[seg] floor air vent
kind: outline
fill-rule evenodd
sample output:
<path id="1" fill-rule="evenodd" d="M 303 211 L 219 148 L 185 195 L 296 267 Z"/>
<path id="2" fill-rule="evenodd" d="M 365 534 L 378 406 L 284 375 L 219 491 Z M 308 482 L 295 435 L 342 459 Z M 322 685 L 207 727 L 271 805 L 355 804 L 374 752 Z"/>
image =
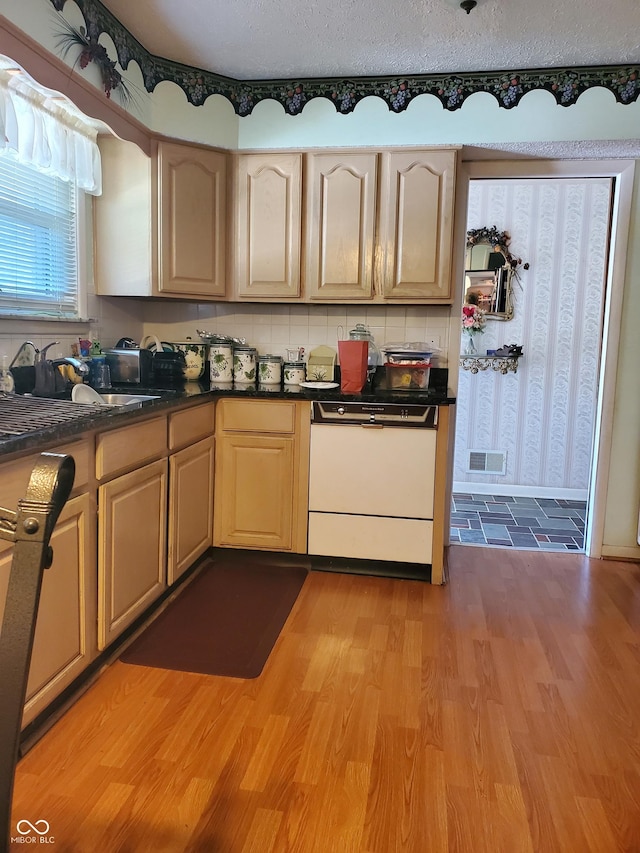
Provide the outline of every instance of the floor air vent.
<path id="1" fill-rule="evenodd" d="M 468 453 L 468 467 L 467 472 L 472 473 L 505 474 L 506 470 L 506 452 L 500 451 L 491 451 L 493 452 L 470 450 Z"/>

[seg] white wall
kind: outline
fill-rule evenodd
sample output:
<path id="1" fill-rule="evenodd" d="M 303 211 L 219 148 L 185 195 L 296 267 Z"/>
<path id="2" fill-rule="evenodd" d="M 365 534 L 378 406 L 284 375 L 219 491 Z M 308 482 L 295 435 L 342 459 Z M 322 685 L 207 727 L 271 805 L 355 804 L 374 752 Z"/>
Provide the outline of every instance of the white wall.
<path id="1" fill-rule="evenodd" d="M 597 402 L 610 209 L 610 180 L 605 178 L 530 180 L 471 181 L 469 190 L 467 227 L 495 226 L 512 234 L 511 251 L 531 264 L 529 270 L 520 269 L 514 285 L 514 319 L 507 322 L 487 320 L 485 333 L 476 337 L 483 352 L 510 342 L 524 345 L 524 352 L 516 374 L 503 375 L 492 371 L 476 374 L 463 370 L 459 372 L 454 481 L 458 484 L 479 484 L 503 493 L 515 485 L 518 492 L 563 497 L 586 498 L 590 475 Z M 505 475 L 467 473 L 468 450 L 482 450 L 506 453 L 507 462 Z"/>
<path id="2" fill-rule="evenodd" d="M 620 344 L 617 368 L 612 435 L 612 447 L 607 480 L 607 494 L 602 556 L 640 560 L 640 550 L 636 541 L 638 529 L 638 509 L 640 502 L 640 400 L 639 386 L 640 340 L 640 171 L 636 163 L 636 168 L 626 265 L 626 276 L 620 324 Z"/>
<path id="3" fill-rule="evenodd" d="M 460 110 L 446 111 L 435 97 L 426 94 L 415 98 L 404 113 L 392 113 L 380 98 L 370 97 L 360 102 L 352 114 L 340 115 L 327 99 L 316 99 L 309 102 L 299 116 L 287 116 L 280 105 L 272 101 L 264 101 L 257 105 L 251 114 L 240 121 L 238 143 L 239 148 L 305 147 L 383 145 L 425 145 L 448 144 L 510 147 L 506 143 L 557 142 L 584 142 L 588 140 L 621 140 L 637 138 L 640 115 L 640 103 L 628 106 L 617 104 L 613 95 L 603 89 L 592 89 L 582 94 L 576 104 L 570 107 L 559 107 L 550 93 L 542 91 L 529 92 L 513 110 L 500 108 L 494 97 L 485 93 L 477 93 L 468 98 Z"/>

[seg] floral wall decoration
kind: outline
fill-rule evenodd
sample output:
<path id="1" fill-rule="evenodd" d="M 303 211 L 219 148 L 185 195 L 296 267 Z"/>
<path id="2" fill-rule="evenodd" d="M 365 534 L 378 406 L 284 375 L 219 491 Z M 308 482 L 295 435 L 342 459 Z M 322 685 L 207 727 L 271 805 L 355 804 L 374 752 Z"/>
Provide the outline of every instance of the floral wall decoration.
<path id="1" fill-rule="evenodd" d="M 469 355 L 474 355 L 477 351 L 474 339 L 476 334 L 484 334 L 486 319 L 485 313 L 477 305 L 469 303 L 464 305 L 462 309 L 462 332 L 466 339 L 464 350 L 464 354 Z"/>
<path id="2" fill-rule="evenodd" d="M 466 246 L 470 248 L 479 243 L 489 243 L 493 249 L 500 247 L 507 262 L 517 278 L 518 266 L 522 263 L 524 271 L 529 269 L 529 263 L 523 263 L 522 258 L 514 256 L 509 249 L 511 237 L 508 231 L 499 231 L 497 226 L 492 226 L 468 230 Z"/>
<path id="3" fill-rule="evenodd" d="M 364 97 L 375 96 L 384 100 L 391 112 L 402 113 L 417 95 L 432 94 L 449 111 L 459 110 L 470 95 L 479 92 L 493 94 L 500 106 L 509 109 L 516 107 L 524 95 L 533 90 L 545 90 L 553 94 L 559 106 L 570 106 L 589 88 L 602 87 L 612 92 L 619 104 L 634 103 L 640 94 L 640 66 L 601 66 L 446 74 L 409 74 L 400 77 L 314 78 L 295 80 L 237 80 L 161 58 L 148 52 L 98 0 L 75 0 L 85 20 L 86 31 L 80 34 L 86 41 L 83 51 L 83 60 L 101 63 L 103 79 L 107 71 L 105 90 L 108 96 L 112 91 L 124 94 L 117 70 L 108 68 L 109 59 L 99 51 L 98 38 L 103 33 L 108 34 L 116 46 L 118 62 L 124 70 L 133 59 L 140 66 L 146 91 L 152 92 L 160 82 L 169 81 L 181 87 L 191 105 L 200 106 L 210 95 L 221 95 L 230 101 L 237 115 L 248 116 L 259 101 L 270 99 L 278 101 L 289 115 L 299 115 L 309 100 L 319 97 L 331 100 L 340 114 L 350 114 Z M 57 11 L 63 11 L 66 0 L 49 0 Z"/>
<path id="4" fill-rule="evenodd" d="M 85 68 L 91 62 L 95 63 L 100 72 L 104 91 L 107 98 L 111 97 L 112 92 L 116 92 L 124 104 L 130 103 L 133 98 L 131 86 L 122 76 L 116 67 L 116 62 L 111 60 L 105 47 L 99 43 L 96 37 L 91 37 L 84 28 L 78 29 L 69 24 L 65 19 L 61 17 L 61 28 L 57 34 L 57 43 L 63 57 L 67 56 L 74 47 L 79 47 L 80 51 L 76 62 L 81 68 Z"/>

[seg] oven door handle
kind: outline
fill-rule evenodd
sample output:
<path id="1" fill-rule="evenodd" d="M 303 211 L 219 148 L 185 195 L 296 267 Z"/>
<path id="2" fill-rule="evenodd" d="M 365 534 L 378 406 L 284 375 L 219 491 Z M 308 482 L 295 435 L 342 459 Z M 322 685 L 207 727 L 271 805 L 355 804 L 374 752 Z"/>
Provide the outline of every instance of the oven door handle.
<path id="1" fill-rule="evenodd" d="M 365 423 L 361 424 L 362 428 L 369 429 L 382 429 L 384 428 L 384 424 L 376 423 Z"/>

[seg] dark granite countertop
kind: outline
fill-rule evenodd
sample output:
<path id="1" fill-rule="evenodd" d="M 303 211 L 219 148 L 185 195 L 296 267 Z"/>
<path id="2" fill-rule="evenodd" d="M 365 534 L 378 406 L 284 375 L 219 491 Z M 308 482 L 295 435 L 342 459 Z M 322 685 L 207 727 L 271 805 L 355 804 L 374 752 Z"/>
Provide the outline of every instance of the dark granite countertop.
<path id="1" fill-rule="evenodd" d="M 339 386 L 334 389 L 306 389 L 299 386 L 218 386 L 202 382 L 188 382 L 180 389 L 143 389 L 136 386 L 120 387 L 112 390 L 128 393 L 158 394 L 160 398 L 124 407 L 103 407 L 66 403 L 74 407 L 72 419 L 37 428 L 8 438 L 0 429 L 0 458 L 38 450 L 69 441 L 85 432 L 124 426 L 140 417 L 163 412 L 174 407 L 225 397 L 244 397 L 256 399 L 337 400 L 371 402 L 389 402 L 440 405 L 454 404 L 455 400 L 446 387 L 448 373 L 447 369 L 432 369 L 429 388 L 424 391 L 400 391 L 386 388 L 382 372 L 358 394 L 343 394 Z M 60 400 L 51 400 L 53 415 Z M 17 402 L 26 398 L 16 397 Z M 42 403 L 44 398 L 36 398 Z"/>
<path id="2" fill-rule="evenodd" d="M 392 389 L 387 386 L 384 368 L 378 368 L 377 374 L 366 384 L 361 393 L 355 394 L 347 394 L 342 392 L 339 386 L 332 389 L 312 389 L 299 386 L 269 386 L 261 385 L 237 386 L 232 383 L 206 386 L 208 392 L 217 396 L 245 396 L 261 398 L 270 397 L 284 399 L 335 400 L 373 402 L 414 403 L 418 404 L 451 405 L 456 401 L 448 389 L 448 368 L 431 368 L 429 386 L 426 390 L 412 390 L 408 391 Z"/>

